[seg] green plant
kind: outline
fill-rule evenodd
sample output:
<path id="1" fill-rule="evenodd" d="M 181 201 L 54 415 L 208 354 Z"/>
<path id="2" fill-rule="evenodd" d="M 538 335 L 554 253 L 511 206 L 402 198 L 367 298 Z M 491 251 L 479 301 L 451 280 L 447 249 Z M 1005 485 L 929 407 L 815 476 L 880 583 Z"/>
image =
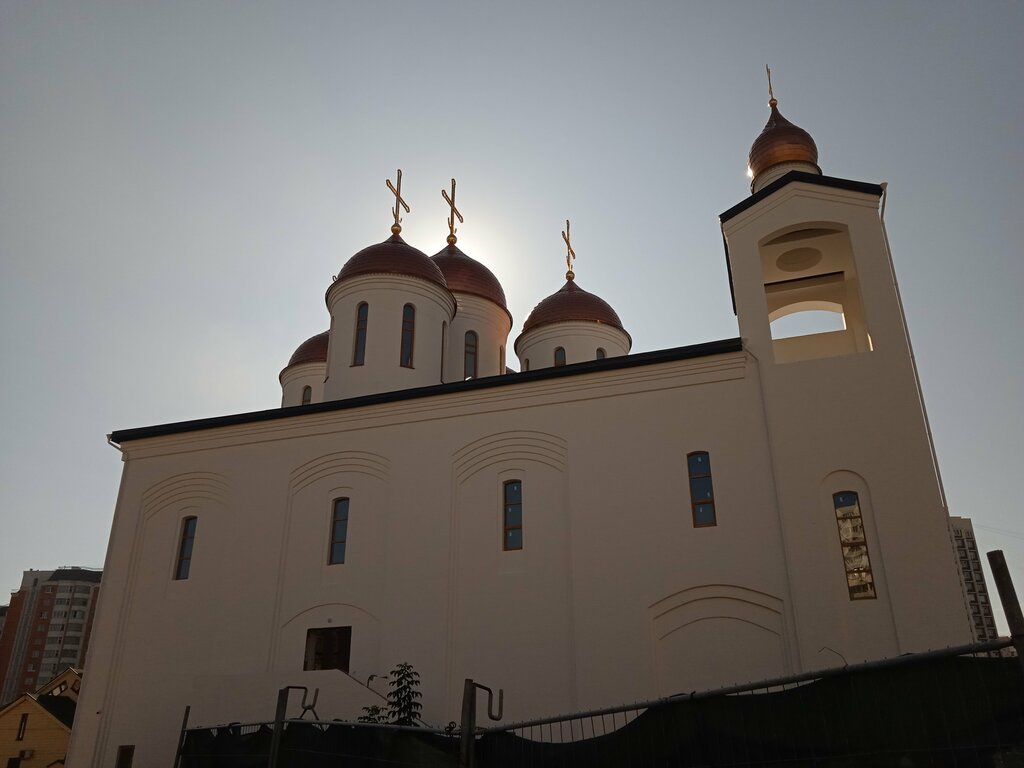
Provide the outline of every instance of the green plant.
<path id="1" fill-rule="evenodd" d="M 364 714 L 357 718 L 357 722 L 372 723 L 388 723 L 386 707 L 378 705 L 372 705 L 367 707 L 363 707 Z"/>
<path id="2" fill-rule="evenodd" d="M 419 700 L 422 696 L 418 688 L 420 683 L 419 676 L 411 664 L 404 662 L 397 665 L 389 675 L 389 690 L 386 698 L 387 702 L 386 706 L 374 705 L 363 708 L 363 714 L 358 718 L 358 722 L 416 726 L 422 706 Z"/>
<path id="3" fill-rule="evenodd" d="M 419 673 L 414 670 L 411 664 L 402 662 L 391 671 L 389 684 L 390 688 L 387 696 L 388 708 L 388 714 L 392 724 L 410 726 L 415 725 L 422 706 L 419 700 L 422 695 L 418 690 L 419 682 Z"/>

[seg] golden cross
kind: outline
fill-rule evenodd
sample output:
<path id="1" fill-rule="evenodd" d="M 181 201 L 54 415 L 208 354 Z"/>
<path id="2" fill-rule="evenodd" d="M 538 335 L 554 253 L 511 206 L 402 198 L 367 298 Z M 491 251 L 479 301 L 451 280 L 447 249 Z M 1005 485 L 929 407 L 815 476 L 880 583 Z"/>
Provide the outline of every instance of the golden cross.
<path id="1" fill-rule="evenodd" d="M 570 238 L 570 223 L 568 219 L 566 221 L 566 227 L 564 231 L 562 231 L 562 237 L 565 242 L 567 249 L 566 263 L 567 263 L 568 270 L 566 274 L 566 279 L 570 281 L 574 280 L 574 274 L 572 267 L 574 261 L 576 257 L 575 253 L 571 245 Z"/>
<path id="2" fill-rule="evenodd" d="M 457 241 L 456 234 L 455 219 L 457 216 L 459 223 L 464 223 L 463 217 L 456 207 L 455 201 L 456 193 L 456 181 L 453 177 L 451 180 L 451 197 L 443 188 L 441 191 L 442 196 L 448 204 L 451 210 L 451 214 L 448 218 L 448 224 L 450 231 L 447 241 L 450 245 L 454 245 Z"/>
<path id="3" fill-rule="evenodd" d="M 766 69 L 768 81 L 768 86 L 770 99 L 770 103 L 772 102 L 776 102 L 773 92 L 771 77 L 771 72 L 770 67 L 766 64 Z"/>
<path id="4" fill-rule="evenodd" d="M 410 212 L 410 208 L 401 196 L 402 171 L 398 168 L 397 173 L 397 187 L 393 185 L 390 179 L 386 180 L 387 186 L 395 196 L 396 202 L 392 211 L 394 218 L 394 223 L 392 226 L 392 232 L 398 235 L 401 231 L 400 207 L 405 210 L 406 214 Z"/>

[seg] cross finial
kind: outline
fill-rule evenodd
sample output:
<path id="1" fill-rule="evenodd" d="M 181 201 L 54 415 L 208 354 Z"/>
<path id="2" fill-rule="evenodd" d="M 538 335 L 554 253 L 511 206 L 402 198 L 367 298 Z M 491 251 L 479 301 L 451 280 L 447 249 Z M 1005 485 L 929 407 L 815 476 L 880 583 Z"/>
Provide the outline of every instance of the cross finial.
<path id="1" fill-rule="evenodd" d="M 453 245 L 457 242 L 456 234 L 455 219 L 457 218 L 460 223 L 464 223 L 463 217 L 456 207 L 455 201 L 456 193 L 456 181 L 453 177 L 451 180 L 451 197 L 443 188 L 441 191 L 442 196 L 448 204 L 451 210 L 448 220 L 448 224 L 450 233 L 447 239 L 448 244 Z"/>
<path id="2" fill-rule="evenodd" d="M 774 107 L 778 103 L 774 96 L 771 77 L 771 72 L 770 68 L 766 63 L 766 70 L 768 82 L 768 87 L 770 100 L 769 101 L 769 105 Z"/>
<path id="3" fill-rule="evenodd" d="M 387 186 L 395 196 L 396 202 L 392 211 L 394 219 L 394 223 L 391 229 L 394 234 L 399 234 L 401 231 L 401 226 L 400 209 L 404 209 L 406 213 L 410 213 L 410 208 L 401 196 L 402 171 L 398 168 L 397 173 L 397 187 L 393 185 L 390 179 L 386 180 Z"/>
<path id="4" fill-rule="evenodd" d="M 566 261 L 568 269 L 566 275 L 566 279 L 571 282 L 574 278 L 574 273 L 572 269 L 572 266 L 576 256 L 571 244 L 570 235 L 570 223 L 568 219 L 566 221 L 566 227 L 564 231 L 562 231 L 562 237 L 565 242 L 567 249 Z"/>

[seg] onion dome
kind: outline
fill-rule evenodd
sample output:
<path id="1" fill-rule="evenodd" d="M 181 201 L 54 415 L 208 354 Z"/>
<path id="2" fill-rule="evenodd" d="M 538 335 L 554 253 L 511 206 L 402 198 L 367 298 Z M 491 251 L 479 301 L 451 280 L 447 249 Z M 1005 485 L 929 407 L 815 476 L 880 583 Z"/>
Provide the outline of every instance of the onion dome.
<path id="1" fill-rule="evenodd" d="M 769 104 L 771 111 L 770 116 L 764 128 L 752 145 L 748 157 L 748 166 L 753 179 L 775 166 L 785 163 L 802 163 L 811 165 L 820 173 L 820 169 L 817 164 L 818 154 L 815 142 L 808 132 L 787 120 L 777 109 L 777 100 L 771 97 Z"/>
<path id="2" fill-rule="evenodd" d="M 496 277 L 486 266 L 465 254 L 453 243 L 449 242 L 445 248 L 430 258 L 443 274 L 449 290 L 473 295 L 488 299 L 507 311 L 506 299 L 502 286 Z"/>
<path id="3" fill-rule="evenodd" d="M 527 318 L 523 326 L 523 333 L 540 326 L 567 321 L 591 321 L 609 325 L 624 331 L 618 315 L 608 303 L 599 297 L 580 288 L 571 277 L 560 290 L 539 302 Z"/>
<path id="4" fill-rule="evenodd" d="M 288 367 L 302 363 L 315 362 L 326 362 L 328 349 L 329 337 L 329 331 L 325 331 L 306 340 L 295 350 L 288 363 Z"/>
<path id="5" fill-rule="evenodd" d="M 416 277 L 432 282 L 443 288 L 448 288 L 444 275 L 437 265 L 423 252 L 407 244 L 397 232 L 381 243 L 364 248 L 349 259 L 342 268 L 336 280 L 340 281 L 360 275 L 379 274 L 393 274 Z"/>

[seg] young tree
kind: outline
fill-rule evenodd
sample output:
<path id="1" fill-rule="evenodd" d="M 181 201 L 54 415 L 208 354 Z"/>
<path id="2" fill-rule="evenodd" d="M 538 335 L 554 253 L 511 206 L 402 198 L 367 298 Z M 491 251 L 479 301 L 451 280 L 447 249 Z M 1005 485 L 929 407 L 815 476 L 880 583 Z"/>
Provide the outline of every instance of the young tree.
<path id="1" fill-rule="evenodd" d="M 419 700 L 422 695 L 418 689 L 420 683 L 419 676 L 411 664 L 403 662 L 397 665 L 389 674 L 389 688 L 386 706 L 374 705 L 362 708 L 364 714 L 357 718 L 359 722 L 415 726 L 422 706 Z"/>
<path id="2" fill-rule="evenodd" d="M 422 706 L 419 700 L 422 695 L 418 690 L 420 674 L 414 670 L 411 664 L 403 662 L 397 665 L 390 674 L 390 689 L 387 696 L 389 718 L 392 724 L 414 726 Z"/>

